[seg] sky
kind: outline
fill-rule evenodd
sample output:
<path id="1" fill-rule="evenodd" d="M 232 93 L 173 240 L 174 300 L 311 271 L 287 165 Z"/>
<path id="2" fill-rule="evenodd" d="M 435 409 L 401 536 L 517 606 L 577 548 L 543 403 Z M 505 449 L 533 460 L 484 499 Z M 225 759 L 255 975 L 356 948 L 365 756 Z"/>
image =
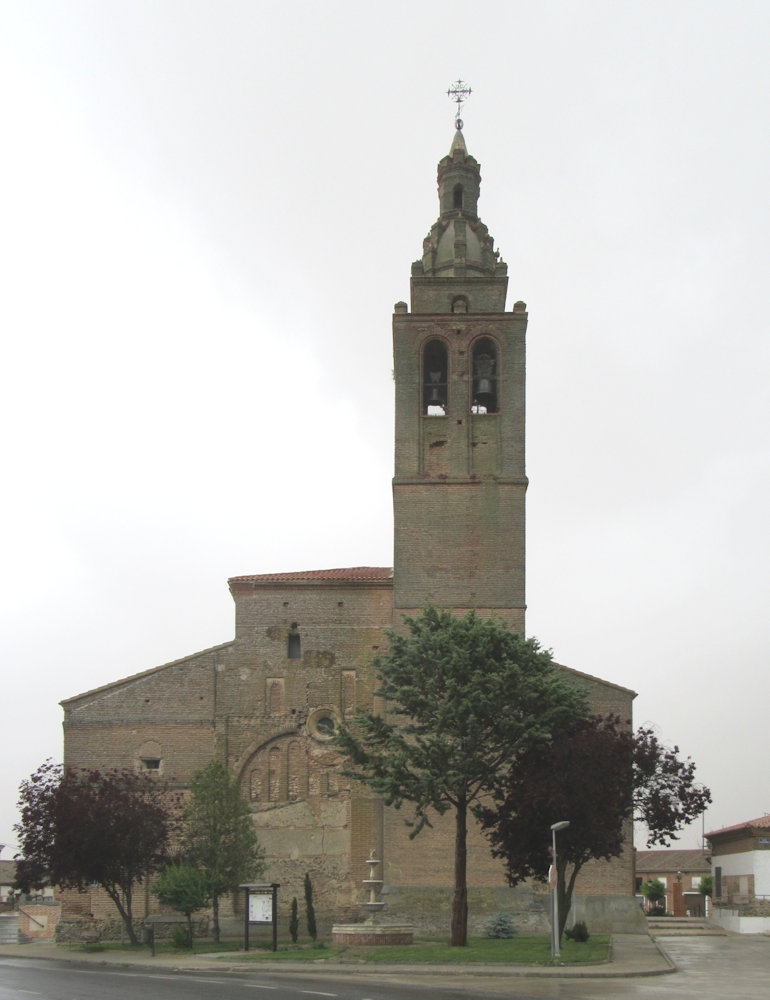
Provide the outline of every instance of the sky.
<path id="1" fill-rule="evenodd" d="M 47 758 L 62 759 L 60 700 L 233 638 L 233 607 L 226 580 L 234 575 L 392 563 L 393 405 L 391 319 L 394 302 L 408 299 L 410 266 L 438 212 L 434 171 L 452 141 L 454 108 L 445 91 L 459 77 L 473 88 L 463 114 L 466 144 L 483 168 L 479 212 L 509 266 L 509 309 L 518 298 L 528 303 L 528 629 L 564 664 L 636 690 L 635 720 L 694 760 L 715 801 L 678 846 L 697 847 L 702 833 L 770 812 L 767 778 L 770 418 L 766 292 L 770 267 L 770 4 L 745 0 L 498 2 L 298 2 L 262 0 L 1 0 L 0 85 L 5 96 L 0 167 L 0 332 L 2 342 L 0 548 L 1 840 L 12 857 L 18 784 Z"/>

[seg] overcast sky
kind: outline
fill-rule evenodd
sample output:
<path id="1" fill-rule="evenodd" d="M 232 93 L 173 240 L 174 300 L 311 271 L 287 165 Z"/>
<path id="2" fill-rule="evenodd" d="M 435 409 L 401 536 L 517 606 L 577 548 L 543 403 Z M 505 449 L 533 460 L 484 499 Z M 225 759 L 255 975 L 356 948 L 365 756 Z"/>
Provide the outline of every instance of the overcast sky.
<path id="1" fill-rule="evenodd" d="M 392 307 L 409 294 L 409 270 L 438 211 L 434 170 L 452 142 L 454 109 L 445 90 L 460 75 L 474 90 L 463 115 L 468 149 L 482 164 L 480 212 L 510 268 L 509 300 L 528 303 L 528 627 L 563 663 L 636 690 L 635 718 L 694 758 L 714 797 L 706 830 L 770 812 L 767 761 L 770 531 L 767 291 L 770 268 L 770 5 L 763 0 L 499 2 L 316 2 L 253 0 L 4 0 L 0 5 L 0 82 L 4 99 L 0 177 L 0 330 L 2 334 L 2 762 L 0 766 L 0 841 L 13 846 L 18 783 L 48 757 L 61 760 L 61 699 L 232 638 L 233 608 L 225 581 L 236 574 L 392 563 Z M 697 846 L 701 823 L 680 844 Z"/>

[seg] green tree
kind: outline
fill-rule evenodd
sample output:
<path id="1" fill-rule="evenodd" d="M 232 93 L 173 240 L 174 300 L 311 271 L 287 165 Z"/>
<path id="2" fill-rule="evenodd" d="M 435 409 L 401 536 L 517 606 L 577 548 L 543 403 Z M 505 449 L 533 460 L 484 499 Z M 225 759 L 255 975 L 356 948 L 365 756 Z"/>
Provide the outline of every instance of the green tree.
<path id="1" fill-rule="evenodd" d="M 192 947 L 193 933 L 192 914 L 204 908 L 209 901 L 208 887 L 206 877 L 201 870 L 182 862 L 176 862 L 164 868 L 153 891 L 161 903 L 171 906 L 175 910 L 185 915 L 187 919 L 189 947 Z"/>
<path id="2" fill-rule="evenodd" d="M 551 860 L 550 824 L 567 819 L 571 825 L 557 835 L 557 893 L 559 913 L 559 941 L 566 925 L 577 875 L 591 858 L 608 860 L 621 854 L 626 842 L 627 825 L 632 818 L 646 822 L 649 846 L 676 838 L 676 833 L 702 813 L 711 798 L 709 790 L 694 781 L 694 763 L 677 758 L 678 748 L 669 749 L 660 744 L 652 731 L 643 727 L 633 734 L 616 716 L 574 719 L 553 738 L 522 751 L 511 766 L 502 797 L 491 807 L 483 808 L 482 821 L 493 847 L 493 853 L 504 860 L 509 884 L 514 885 L 530 877 L 545 881 Z"/>
<path id="3" fill-rule="evenodd" d="M 183 810 L 184 830 L 183 843 L 186 860 L 204 873 L 213 911 L 213 936 L 215 941 L 220 941 L 219 902 L 222 895 L 235 890 L 240 883 L 256 878 L 264 871 L 264 856 L 259 846 L 249 805 L 243 798 L 237 781 L 220 761 L 211 761 L 204 770 L 195 772 L 190 787 L 190 797 Z"/>
<path id="4" fill-rule="evenodd" d="M 512 758 L 566 725 L 568 721 L 587 712 L 584 690 L 565 679 L 535 639 L 525 639 L 495 620 L 480 619 L 472 612 L 462 617 L 428 606 L 418 618 L 405 618 L 407 634 L 388 633 L 389 651 L 374 662 L 380 695 L 386 699 L 387 715 L 359 712 L 352 727 L 340 727 L 333 739 L 352 764 L 344 773 L 368 784 L 387 804 L 399 808 L 408 801 L 414 808 L 412 837 L 431 824 L 431 816 L 453 810 L 455 821 L 454 882 L 450 944 L 467 944 L 467 831 L 469 814 L 479 816 L 481 798 L 499 791 Z"/>
<path id="5" fill-rule="evenodd" d="M 291 906 L 289 928 L 291 938 L 293 943 L 296 944 L 298 939 L 299 926 L 298 907 L 297 897 L 292 897 Z"/>
<path id="6" fill-rule="evenodd" d="M 650 911 L 654 911 L 660 908 L 660 903 L 665 903 L 666 895 L 666 889 L 664 883 L 658 879 L 653 879 L 643 882 L 639 888 L 639 892 L 646 898 Z"/>
<path id="7" fill-rule="evenodd" d="M 307 926 L 309 935 L 314 942 L 317 938 L 317 929 L 313 898 L 313 890 L 311 878 L 309 872 L 306 872 L 304 878 L 304 893 L 306 905 L 306 914 Z"/>
<path id="8" fill-rule="evenodd" d="M 710 873 L 701 877 L 700 883 L 698 887 L 698 891 L 705 896 L 711 897 L 713 894 L 713 877 Z"/>
<path id="9" fill-rule="evenodd" d="M 175 828 L 176 799 L 152 775 L 130 771 L 66 770 L 49 760 L 21 785 L 19 802 L 21 821 L 15 826 L 22 854 L 17 856 L 16 885 L 25 891 L 50 884 L 85 891 L 93 882 L 101 886 L 117 908 L 130 941 L 139 943 L 133 924 L 132 904 L 135 887 L 167 862 L 169 840 Z"/>

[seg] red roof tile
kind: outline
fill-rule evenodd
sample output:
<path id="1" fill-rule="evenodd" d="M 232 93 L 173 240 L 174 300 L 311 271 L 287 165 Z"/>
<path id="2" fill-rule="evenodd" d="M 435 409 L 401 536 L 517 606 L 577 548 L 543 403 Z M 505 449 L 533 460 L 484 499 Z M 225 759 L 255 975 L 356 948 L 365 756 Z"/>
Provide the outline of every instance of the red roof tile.
<path id="1" fill-rule="evenodd" d="M 682 872 L 706 871 L 710 869 L 709 859 L 710 853 L 699 849 L 661 849 L 659 850 L 640 850 L 636 852 L 636 871 L 638 875 L 657 873 L 684 871 Z"/>
<path id="2" fill-rule="evenodd" d="M 706 834 L 706 838 L 719 834 L 751 828 L 770 829 L 770 813 L 761 817 L 716 830 Z"/>
<path id="3" fill-rule="evenodd" d="M 353 567 L 345 568 L 276 573 L 239 576 L 231 578 L 229 582 L 261 582 L 337 580 L 385 581 L 392 579 L 393 569 L 389 567 Z"/>

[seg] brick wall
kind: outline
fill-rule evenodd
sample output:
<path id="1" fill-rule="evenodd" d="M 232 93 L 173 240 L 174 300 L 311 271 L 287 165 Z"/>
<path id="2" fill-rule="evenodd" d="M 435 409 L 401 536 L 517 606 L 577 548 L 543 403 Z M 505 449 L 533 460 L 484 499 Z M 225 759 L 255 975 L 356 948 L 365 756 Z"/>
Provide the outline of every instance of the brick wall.
<path id="1" fill-rule="evenodd" d="M 24 903 L 19 906 L 18 912 L 19 920 L 19 933 L 21 937 L 26 939 L 43 940 L 52 939 L 55 935 L 61 912 L 59 903 L 40 904 L 30 903 Z"/>
<path id="2" fill-rule="evenodd" d="M 234 641 L 65 702 L 65 760 L 70 766 L 139 767 L 144 757 L 160 759 L 160 776 L 184 788 L 193 773 L 216 755 L 228 763 L 252 806 L 259 836 L 267 856 L 266 880 L 279 882 L 287 907 L 293 894 L 302 899 L 304 872 L 309 871 L 315 884 L 318 915 L 322 924 L 358 918 L 366 860 L 372 848 L 384 862 L 384 879 L 393 888 L 416 890 L 452 887 L 454 830 L 452 816 L 436 819 L 435 828 L 410 841 L 401 813 L 385 808 L 364 788 L 352 787 L 336 773 L 338 760 L 321 728 L 325 714 L 337 719 L 348 716 L 356 705 L 373 705 L 372 659 L 384 646 L 383 627 L 391 624 L 392 590 L 389 582 L 322 585 L 232 582 L 236 606 L 236 635 Z M 469 837 L 469 883 L 480 890 L 505 887 L 501 864 L 491 858 L 485 838 L 474 828 Z M 625 859 L 587 868 L 579 883 L 578 893 L 631 892 L 631 864 Z M 588 686 L 594 711 L 629 717 L 632 693 L 575 671 L 566 672 L 574 682 Z M 82 897 L 65 893 L 65 906 L 106 920 L 113 919 L 111 902 L 96 890 Z M 142 888 L 137 909 L 156 912 L 155 899 Z M 238 915 L 226 900 L 223 913 Z M 290 648 L 289 635 L 299 639 Z"/>

